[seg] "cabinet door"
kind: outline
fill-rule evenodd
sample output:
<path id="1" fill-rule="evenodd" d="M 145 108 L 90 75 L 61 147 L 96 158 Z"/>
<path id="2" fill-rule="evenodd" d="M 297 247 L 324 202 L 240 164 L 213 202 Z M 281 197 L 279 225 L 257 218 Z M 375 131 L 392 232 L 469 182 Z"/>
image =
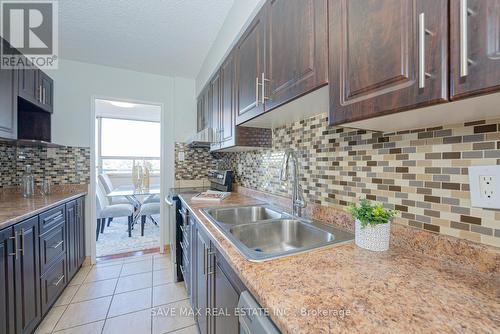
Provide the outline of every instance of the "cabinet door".
<path id="1" fill-rule="evenodd" d="M 73 201 L 66 203 L 66 224 L 67 236 L 66 238 L 68 247 L 67 248 L 67 274 L 68 278 L 72 278 L 76 272 L 78 268 L 78 242 L 77 237 L 76 206 L 76 201 Z"/>
<path id="2" fill-rule="evenodd" d="M 265 104 L 266 111 L 285 103 L 328 83 L 328 37 L 327 0 L 271 0 L 268 6 L 268 27 L 266 53 L 266 76 L 270 81 L 265 83 L 266 93 L 269 97 Z"/>
<path id="3" fill-rule="evenodd" d="M 202 120 L 201 122 L 202 126 L 201 130 L 202 129 L 208 128 L 210 126 L 211 114 L 211 109 L 212 109 L 210 96 L 209 91 L 210 91 L 210 87 L 206 87 L 208 88 L 205 88 L 202 94 L 203 94 L 203 103 Z"/>
<path id="4" fill-rule="evenodd" d="M 85 197 L 81 197 L 76 200 L 76 229 L 75 227 L 76 235 L 76 243 L 75 247 L 77 255 L 77 270 L 84 262 L 86 257 L 85 250 Z"/>
<path id="5" fill-rule="evenodd" d="M 229 279 L 224 272 L 218 261 L 215 267 L 215 279 L 214 308 L 218 310 L 223 310 L 227 312 L 227 316 L 220 316 L 214 317 L 215 321 L 215 333 L 239 333 L 239 324 L 238 317 L 234 312 L 238 305 L 239 295 L 236 289 L 232 285 Z"/>
<path id="6" fill-rule="evenodd" d="M 190 239 L 190 244 L 189 259 L 188 257 L 190 267 L 191 277 L 191 293 L 189 297 L 190 303 L 192 307 L 197 307 L 197 286 L 198 282 L 197 261 L 197 234 L 196 223 L 194 219 L 190 219 L 190 227 L 189 232 L 191 236 Z"/>
<path id="7" fill-rule="evenodd" d="M 329 0 L 329 50 L 330 124 L 340 124 L 447 101 L 447 21 L 447 0 Z"/>
<path id="8" fill-rule="evenodd" d="M 260 89 L 259 83 L 265 70 L 265 32 L 266 28 L 265 15 L 265 8 L 256 17 L 240 39 L 235 49 L 236 61 L 236 80 L 237 84 L 236 95 L 236 124 L 240 124 L 264 112 L 264 105 L 258 93 Z"/>
<path id="9" fill-rule="evenodd" d="M 53 111 L 53 93 L 54 89 L 53 80 L 46 74 L 42 71 L 39 71 L 38 75 L 39 85 L 41 87 L 40 98 L 40 106 L 45 110 L 52 113 Z"/>
<path id="10" fill-rule="evenodd" d="M 221 147 L 226 147 L 234 145 L 235 141 L 234 133 L 235 129 L 234 112 L 234 57 L 230 55 L 221 68 L 221 112 L 220 114 L 221 118 L 220 122 L 221 126 L 220 139 L 221 143 Z"/>
<path id="11" fill-rule="evenodd" d="M 213 130 L 214 140 L 211 145 L 211 149 L 220 149 L 220 140 L 221 126 L 220 122 L 221 118 L 221 94 L 220 85 L 221 79 L 220 72 L 217 72 L 214 77 L 210 83 L 210 89 L 211 111 L 211 119 L 209 127 Z"/>
<path id="12" fill-rule="evenodd" d="M 17 91 L 16 87 L 17 83 L 17 74 L 14 70 L 6 69 L 0 69 L 0 137 L 11 139 L 17 139 Z"/>
<path id="13" fill-rule="evenodd" d="M 450 5 L 450 58 L 451 98 L 455 100 L 473 95 L 492 92 L 500 90 L 500 0 L 451 0 Z"/>
<path id="14" fill-rule="evenodd" d="M 199 327 L 200 333 L 208 333 L 209 328 L 208 317 L 206 311 L 209 306 L 208 302 L 209 300 L 209 285 L 207 268 L 208 269 L 207 261 L 209 248 L 209 241 L 201 231 L 197 228 L 196 262 L 196 298 L 195 302 L 196 308 L 201 310 L 199 315 L 197 315 L 197 322 Z"/>
<path id="15" fill-rule="evenodd" d="M 203 108 L 203 95 L 200 94 L 200 95 L 197 100 L 197 132 L 201 131 L 203 128 L 202 129 L 203 124 L 202 122 Z"/>
<path id="16" fill-rule="evenodd" d="M 13 228 L 8 228 L 0 231 L 0 333 L 13 334 L 15 329 L 14 326 L 15 322 L 14 313 L 14 281 L 15 277 L 14 270 L 14 251 Z"/>
<path id="17" fill-rule="evenodd" d="M 39 248 L 38 217 L 34 217 L 25 221 L 15 225 L 14 229 L 17 234 L 18 249 L 19 255 L 18 259 L 15 263 L 15 291 L 16 313 L 16 331 L 18 334 L 25 333 L 32 333 L 41 318 L 41 307 L 40 298 L 41 294 L 40 287 L 39 256 Z"/>
<path id="18" fill-rule="evenodd" d="M 18 85 L 19 89 L 17 94 L 24 99 L 34 104 L 38 105 L 40 103 L 41 89 L 42 91 L 38 78 L 38 70 L 30 69 L 21 69 L 17 71 L 18 73 Z"/>

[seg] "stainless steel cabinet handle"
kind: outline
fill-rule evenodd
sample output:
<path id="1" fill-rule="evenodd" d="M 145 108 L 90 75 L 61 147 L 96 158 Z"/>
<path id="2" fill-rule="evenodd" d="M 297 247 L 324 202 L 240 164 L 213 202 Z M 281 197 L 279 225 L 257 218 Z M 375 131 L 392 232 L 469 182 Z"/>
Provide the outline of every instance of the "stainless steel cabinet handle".
<path id="1" fill-rule="evenodd" d="M 261 75 L 262 79 L 261 88 L 262 89 L 261 98 L 261 103 L 264 104 L 265 102 L 265 100 L 269 99 L 269 98 L 265 96 L 265 82 L 267 82 L 271 81 L 265 78 L 265 74 L 263 71 Z"/>
<path id="2" fill-rule="evenodd" d="M 257 108 L 259 104 L 259 79 L 260 78 L 256 77 L 256 88 L 255 86 L 256 94 L 256 100 L 255 104 Z"/>
<path id="3" fill-rule="evenodd" d="M 419 42 L 419 88 L 421 89 L 425 88 L 425 79 L 431 77 L 431 75 L 425 71 L 426 65 L 425 57 L 426 47 L 425 38 L 426 40 L 426 35 L 432 35 L 431 31 L 425 28 L 425 13 L 421 13 L 419 16 L 419 34 L 418 38 Z"/>
<path id="4" fill-rule="evenodd" d="M 40 84 L 38 91 L 39 92 L 38 97 L 38 101 L 41 102 L 42 102 L 42 87 Z"/>
<path id="5" fill-rule="evenodd" d="M 61 275 L 56 281 L 51 284 L 56 287 L 63 281 L 63 280 L 65 276 L 63 275 Z"/>
<path id="6" fill-rule="evenodd" d="M 25 240 L 25 236 L 24 229 L 21 229 L 21 235 L 20 233 L 21 239 L 21 248 L 19 250 L 21 251 L 21 255 L 24 256 Z"/>
<path id="7" fill-rule="evenodd" d="M 472 10 L 468 8 L 468 0 L 460 0 L 460 11 L 459 15 L 460 17 L 459 22 L 460 28 L 459 26 L 460 34 L 460 77 L 466 77 L 468 74 L 468 66 L 474 62 L 468 57 L 468 16 L 473 14 Z"/>
<path id="8" fill-rule="evenodd" d="M 204 247 L 203 264 L 203 275 L 206 275 L 207 267 L 207 248 Z"/>
<path id="9" fill-rule="evenodd" d="M 14 253 L 10 253 L 7 255 L 11 256 L 14 256 L 17 261 L 18 257 L 18 235 L 16 230 L 15 233 L 13 237 L 9 237 L 9 239 L 14 240 Z"/>
<path id="10" fill-rule="evenodd" d="M 42 103 L 45 104 L 46 104 L 46 90 L 44 87 L 42 91 L 43 92 Z"/>
<path id="11" fill-rule="evenodd" d="M 208 269 L 210 269 L 209 266 L 209 258 L 211 255 L 215 255 L 215 252 L 213 252 L 209 250 L 207 252 L 207 275 L 213 275 L 215 272 L 215 270 L 211 271 Z"/>
<path id="12" fill-rule="evenodd" d="M 61 246 L 64 242 L 64 240 L 61 240 L 61 241 L 56 244 L 55 244 L 49 247 L 55 249 L 56 249 Z"/>

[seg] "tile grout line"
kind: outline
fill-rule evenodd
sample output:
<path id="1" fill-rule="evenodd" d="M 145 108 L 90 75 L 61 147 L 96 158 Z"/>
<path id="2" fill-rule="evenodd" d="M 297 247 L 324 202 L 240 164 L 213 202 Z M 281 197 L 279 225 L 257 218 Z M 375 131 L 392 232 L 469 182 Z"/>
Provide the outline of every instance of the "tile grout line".
<path id="1" fill-rule="evenodd" d="M 154 296 L 154 269 L 155 261 L 154 256 L 152 262 L 151 281 L 151 290 L 150 317 L 150 334 L 153 334 L 153 314 Z"/>
<path id="2" fill-rule="evenodd" d="M 109 312 L 111 308 L 112 302 L 113 304 L 114 297 L 118 284 L 121 273 L 123 269 L 123 265 L 122 263 L 120 270 L 115 286 L 113 293 L 113 294 L 111 297 L 110 303 L 108 307 L 108 309 L 106 313 L 103 326 L 101 330 L 101 334 L 103 333 L 107 322 Z"/>
<path id="3" fill-rule="evenodd" d="M 82 279 L 82 283 L 79 284 L 77 290 L 74 295 L 73 295 L 69 301 L 65 306 L 64 312 L 61 315 L 55 324 L 50 333 L 54 333 L 57 327 L 57 326 L 69 307 L 71 305 L 72 301 L 78 292 L 84 281 L 92 269 L 93 266 L 91 264 L 90 268 L 91 267 L 89 271 L 84 275 L 86 276 Z M 67 287 L 65 287 L 65 288 L 61 294 L 62 295 Z M 79 270 L 82 270 L 83 266 L 82 268 L 81 266 Z M 60 298 L 61 296 L 57 297 Z M 51 309 L 53 307 L 52 305 Z M 63 306 L 65 305 L 60 305 Z"/>

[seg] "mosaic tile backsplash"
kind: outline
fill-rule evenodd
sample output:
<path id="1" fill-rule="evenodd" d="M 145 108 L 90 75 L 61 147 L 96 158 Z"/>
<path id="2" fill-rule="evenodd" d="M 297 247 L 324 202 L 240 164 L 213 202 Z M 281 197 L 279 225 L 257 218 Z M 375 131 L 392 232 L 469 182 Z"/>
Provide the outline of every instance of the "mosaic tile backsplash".
<path id="1" fill-rule="evenodd" d="M 0 187 L 7 187 L 18 186 L 25 169 L 25 165 L 32 165 L 32 170 L 35 177 L 36 184 L 40 185 L 43 179 L 50 179 L 53 185 L 72 184 L 85 184 L 90 182 L 90 149 L 77 147 L 62 147 L 50 148 L 44 147 L 18 146 L 7 144 L 0 144 Z"/>
<path id="2" fill-rule="evenodd" d="M 216 161 L 214 157 L 210 152 L 208 148 L 190 148 L 186 143 L 175 143 L 175 180 L 199 180 L 206 179 L 209 170 L 216 168 Z M 184 152 L 184 161 L 179 161 L 179 153 Z"/>
<path id="3" fill-rule="evenodd" d="M 285 196 L 291 194 L 289 184 L 279 181 L 278 176 L 283 153 L 286 148 L 293 148 L 298 152 L 300 164 L 300 183 L 307 201 L 344 210 L 347 205 L 360 198 L 367 198 L 399 211 L 397 223 L 490 245 L 500 247 L 500 211 L 475 208 L 470 206 L 468 171 L 466 167 L 474 165 L 500 165 L 500 119 L 492 121 L 480 121 L 456 125 L 391 133 L 383 133 L 328 126 L 327 115 L 320 115 L 291 125 L 274 129 L 272 149 L 249 152 L 227 153 L 218 154 L 217 157 L 223 159 L 225 166 L 236 171 L 236 181 L 245 187 Z"/>

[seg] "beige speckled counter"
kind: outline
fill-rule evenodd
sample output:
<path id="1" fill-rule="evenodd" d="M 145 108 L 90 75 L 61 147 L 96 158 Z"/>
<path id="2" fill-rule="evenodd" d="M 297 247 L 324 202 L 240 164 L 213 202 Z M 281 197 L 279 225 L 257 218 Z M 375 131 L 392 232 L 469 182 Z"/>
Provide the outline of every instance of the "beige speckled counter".
<path id="1" fill-rule="evenodd" d="M 8 188 L 0 190 L 0 229 L 8 227 L 16 223 L 54 207 L 68 201 L 87 194 L 87 185 L 65 185 L 61 186 L 53 186 L 51 194 L 46 196 L 43 196 L 37 192 L 35 196 L 28 198 L 24 198 L 22 197 L 18 188 Z"/>
<path id="2" fill-rule="evenodd" d="M 500 278 L 497 274 L 489 275 L 420 255 L 399 247 L 392 247 L 388 252 L 376 253 L 361 249 L 350 243 L 260 263 L 246 261 L 229 242 L 203 215 L 198 209 L 209 207 L 237 205 L 247 205 L 258 203 L 256 199 L 233 193 L 229 198 L 219 204 L 192 202 L 189 195 L 180 196 L 213 238 L 232 267 L 261 305 L 269 309 L 273 320 L 283 333 L 480 333 L 500 333 Z"/>

